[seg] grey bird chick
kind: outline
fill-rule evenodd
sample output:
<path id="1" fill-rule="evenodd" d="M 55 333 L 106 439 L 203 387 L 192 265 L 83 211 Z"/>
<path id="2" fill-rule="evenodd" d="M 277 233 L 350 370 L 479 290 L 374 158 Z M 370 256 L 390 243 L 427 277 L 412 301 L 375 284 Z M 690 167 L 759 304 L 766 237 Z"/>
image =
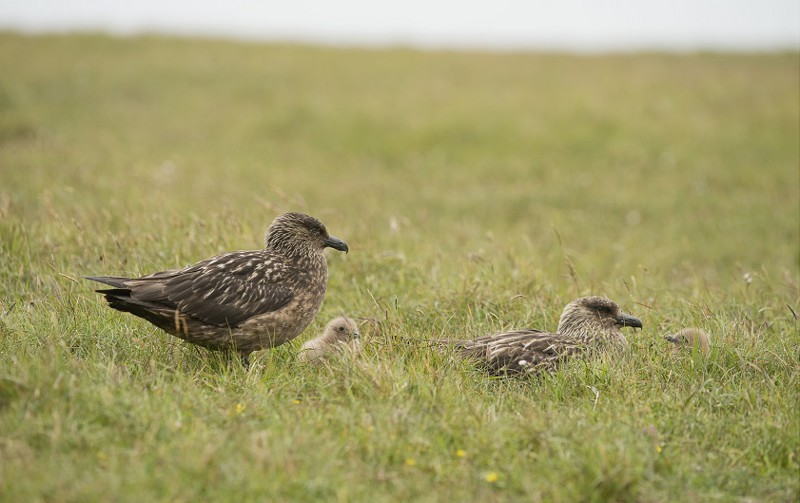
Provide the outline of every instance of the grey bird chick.
<path id="1" fill-rule="evenodd" d="M 624 313 L 616 303 L 604 297 L 583 297 L 571 302 L 563 309 L 556 334 L 533 329 L 528 329 L 497 333 L 458 343 L 456 347 L 462 355 L 478 360 L 494 374 L 529 373 L 555 369 L 558 364 L 571 357 L 593 352 L 621 349 L 628 345 L 620 329 L 624 327 L 642 327 L 642 323 L 639 319 Z"/>
<path id="2" fill-rule="evenodd" d="M 664 337 L 668 341 L 676 345 L 675 350 L 678 351 L 686 349 L 690 352 L 695 347 L 705 355 L 710 354 L 710 339 L 708 333 L 702 329 L 698 328 L 685 328 L 675 333 Z"/>
<path id="3" fill-rule="evenodd" d="M 357 324 L 353 319 L 345 317 L 338 317 L 328 323 L 320 336 L 306 342 L 302 347 L 298 357 L 298 361 L 309 362 L 314 362 L 326 357 L 347 351 L 354 353 L 358 351 L 360 339 L 360 335 Z"/>
<path id="4" fill-rule="evenodd" d="M 266 232 L 264 249 L 226 253 L 181 269 L 158 272 L 138 278 L 112 277 L 86 277 L 91 280 L 109 285 L 114 288 L 98 290 L 113 309 L 131 313 L 148 321 L 170 334 L 208 349 L 236 351 L 245 363 L 250 352 L 283 344 L 301 334 L 320 309 L 326 292 L 328 271 L 323 249 L 329 247 L 345 252 L 349 250 L 345 242 L 329 235 L 324 225 L 319 220 L 301 213 L 287 213 L 276 217 Z"/>

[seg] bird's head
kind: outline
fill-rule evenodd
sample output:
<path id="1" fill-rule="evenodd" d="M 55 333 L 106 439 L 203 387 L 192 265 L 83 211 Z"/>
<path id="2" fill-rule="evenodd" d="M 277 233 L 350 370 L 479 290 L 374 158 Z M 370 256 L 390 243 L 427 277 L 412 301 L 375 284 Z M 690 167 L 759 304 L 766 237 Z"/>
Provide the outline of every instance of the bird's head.
<path id="1" fill-rule="evenodd" d="M 624 327 L 642 328 L 642 321 L 623 312 L 617 304 L 608 298 L 594 296 L 579 298 L 569 303 L 564 310 L 559 321 L 558 333 L 566 335 L 570 335 L 582 338 L 597 339 L 609 339 L 624 342 L 620 330 Z"/>
<path id="2" fill-rule="evenodd" d="M 267 231 L 265 238 L 266 248 L 277 250 L 289 255 L 310 255 L 321 252 L 327 246 L 346 253 L 350 250 L 345 242 L 330 235 L 325 227 L 318 219 L 302 213 L 291 212 L 283 214 L 274 219 Z"/>
<path id="3" fill-rule="evenodd" d="M 685 347 L 690 351 L 694 348 L 696 348 L 704 354 L 710 354 L 710 343 L 708 334 L 704 330 L 697 328 L 685 328 L 675 333 L 664 337 L 668 341 L 676 345 L 676 349 L 680 350 Z"/>
<path id="4" fill-rule="evenodd" d="M 338 317 L 329 322 L 325 329 L 325 333 L 324 335 L 326 342 L 333 344 L 334 343 L 344 343 L 352 341 L 356 341 L 360 339 L 360 335 L 357 324 L 353 319 L 345 317 Z"/>

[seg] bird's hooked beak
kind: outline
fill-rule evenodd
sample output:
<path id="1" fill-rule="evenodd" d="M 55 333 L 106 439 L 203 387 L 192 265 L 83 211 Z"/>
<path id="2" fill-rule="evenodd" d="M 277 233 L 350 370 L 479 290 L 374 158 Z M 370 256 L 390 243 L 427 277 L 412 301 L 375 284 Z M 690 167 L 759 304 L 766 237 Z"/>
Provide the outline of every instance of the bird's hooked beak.
<path id="1" fill-rule="evenodd" d="M 349 248 L 347 244 L 343 241 L 339 239 L 332 236 L 330 236 L 324 240 L 324 246 L 333 248 L 340 251 L 344 251 L 345 253 L 349 253 Z"/>
<path id="2" fill-rule="evenodd" d="M 622 313 L 617 319 L 617 324 L 624 327 L 642 328 L 642 324 L 641 320 L 628 314 Z"/>

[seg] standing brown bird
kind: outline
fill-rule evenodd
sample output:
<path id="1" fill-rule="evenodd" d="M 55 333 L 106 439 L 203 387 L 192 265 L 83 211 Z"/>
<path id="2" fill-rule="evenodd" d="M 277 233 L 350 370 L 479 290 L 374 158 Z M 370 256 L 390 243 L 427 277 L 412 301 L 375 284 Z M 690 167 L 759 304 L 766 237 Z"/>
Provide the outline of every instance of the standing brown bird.
<path id="1" fill-rule="evenodd" d="M 329 235 L 324 225 L 313 217 L 300 213 L 287 213 L 277 217 L 267 229 L 264 249 L 226 253 L 178 270 L 162 271 L 138 278 L 110 277 L 86 277 L 91 280 L 109 285 L 114 288 L 99 290 L 112 308 L 141 317 L 167 332 L 186 341 L 214 350 L 232 350 L 239 354 L 246 366 L 250 352 L 280 345 L 298 336 L 313 319 L 321 307 L 327 288 L 327 263 L 322 249 L 329 247 L 346 252 L 350 250 L 345 242 Z"/>
<path id="2" fill-rule="evenodd" d="M 684 347 L 691 352 L 692 348 L 696 348 L 706 356 L 710 354 L 710 343 L 708 333 L 699 328 L 684 328 L 674 334 L 668 335 L 664 337 L 666 340 L 675 344 L 675 351 L 681 351 Z"/>
<path id="3" fill-rule="evenodd" d="M 642 327 L 642 323 L 639 319 L 622 312 L 616 303 L 604 297 L 583 297 L 570 302 L 564 309 L 560 318 L 557 334 L 533 329 L 520 330 L 487 335 L 475 339 L 457 343 L 456 347 L 462 355 L 476 359 L 482 363 L 494 374 L 534 373 L 544 370 L 552 370 L 561 362 L 571 357 L 586 353 L 626 347 L 627 341 L 621 333 L 621 327 Z"/>
<path id="4" fill-rule="evenodd" d="M 321 335 L 313 339 L 306 342 L 302 347 L 298 356 L 299 360 L 305 362 L 315 362 L 327 356 L 342 352 L 348 351 L 354 354 L 358 351 L 360 338 L 360 334 L 356 323 L 353 319 L 345 317 L 338 317 L 328 323 Z"/>

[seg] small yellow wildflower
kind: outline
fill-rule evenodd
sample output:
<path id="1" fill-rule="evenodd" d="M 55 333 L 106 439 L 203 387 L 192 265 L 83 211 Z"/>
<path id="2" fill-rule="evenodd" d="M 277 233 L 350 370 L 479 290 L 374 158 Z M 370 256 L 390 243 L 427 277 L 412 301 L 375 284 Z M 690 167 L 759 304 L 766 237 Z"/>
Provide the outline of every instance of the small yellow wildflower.
<path id="1" fill-rule="evenodd" d="M 292 402 L 296 405 L 300 404 L 301 402 L 301 400 L 297 399 L 296 399 Z"/>
<path id="2" fill-rule="evenodd" d="M 495 472 L 490 472 L 486 474 L 485 478 L 486 482 L 491 483 L 495 483 L 499 480 L 499 475 Z"/>
<path id="3" fill-rule="evenodd" d="M 241 403 L 237 403 L 235 410 L 236 414 L 238 415 L 242 414 L 245 409 L 245 405 Z"/>
<path id="4" fill-rule="evenodd" d="M 405 461 L 405 465 L 408 466 L 415 466 L 416 464 L 415 459 L 411 458 L 407 458 Z"/>
<path id="5" fill-rule="evenodd" d="M 657 453 L 661 453 L 662 451 L 662 447 L 659 443 L 658 445 L 657 443 L 656 448 Z"/>
<path id="6" fill-rule="evenodd" d="M 458 449 L 456 452 L 456 456 L 459 458 L 461 458 L 465 457 L 466 454 L 464 450 L 462 449 Z"/>

